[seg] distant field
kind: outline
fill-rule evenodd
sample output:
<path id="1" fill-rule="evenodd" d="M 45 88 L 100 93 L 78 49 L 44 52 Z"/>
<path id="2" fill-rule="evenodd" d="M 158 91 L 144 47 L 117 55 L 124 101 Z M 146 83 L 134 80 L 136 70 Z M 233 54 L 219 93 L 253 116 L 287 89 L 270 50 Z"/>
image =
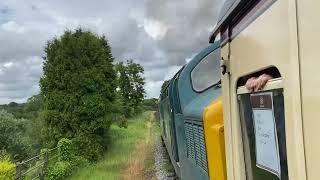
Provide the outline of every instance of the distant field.
<path id="1" fill-rule="evenodd" d="M 116 125 L 112 125 L 110 132 L 113 144 L 105 155 L 103 159 L 97 163 L 91 166 L 80 169 L 69 179 L 76 180 L 106 180 L 131 179 L 135 176 L 143 176 L 141 170 L 146 168 L 148 169 L 153 167 L 145 167 L 148 166 L 152 166 L 149 161 L 154 157 L 150 157 L 151 150 L 150 145 L 153 141 L 155 136 L 159 132 L 159 128 L 155 126 L 155 124 L 152 112 L 145 112 L 139 116 L 129 120 L 128 127 L 127 129 L 123 128 L 120 128 Z M 149 160 L 145 159 L 145 158 L 149 157 Z M 144 157 L 138 157 L 140 156 L 146 156 Z"/>

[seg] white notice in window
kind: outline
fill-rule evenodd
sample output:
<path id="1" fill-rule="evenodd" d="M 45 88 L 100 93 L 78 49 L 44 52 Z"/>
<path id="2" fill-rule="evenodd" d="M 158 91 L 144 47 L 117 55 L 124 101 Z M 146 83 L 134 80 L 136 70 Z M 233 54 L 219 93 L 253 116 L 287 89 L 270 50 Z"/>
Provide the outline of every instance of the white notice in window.
<path id="1" fill-rule="evenodd" d="M 272 173 L 276 175 L 280 178 L 281 173 L 280 166 L 279 150 L 278 145 L 278 141 L 275 121 L 274 114 L 273 103 L 272 92 L 252 94 L 250 98 L 253 111 L 253 117 L 255 132 L 256 154 L 256 166 Z"/>

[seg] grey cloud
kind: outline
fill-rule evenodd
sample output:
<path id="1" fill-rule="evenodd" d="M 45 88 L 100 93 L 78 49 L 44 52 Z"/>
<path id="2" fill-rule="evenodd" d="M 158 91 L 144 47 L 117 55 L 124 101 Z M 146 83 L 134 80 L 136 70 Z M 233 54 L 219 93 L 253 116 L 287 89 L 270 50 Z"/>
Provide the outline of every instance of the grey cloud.
<path id="1" fill-rule="evenodd" d="M 10 15 L 10 10 L 6 7 L 0 7 L 0 23 L 5 22 L 7 21 Z"/>
<path id="2" fill-rule="evenodd" d="M 166 25 L 168 29 L 165 36 L 160 41 L 153 41 L 154 45 L 162 55 L 162 57 L 156 58 L 153 54 L 153 60 L 144 63 L 144 66 L 151 70 L 146 72 L 147 85 L 146 87 L 149 97 L 158 97 L 160 86 L 161 88 L 162 81 L 172 77 L 178 69 L 186 63 L 186 59 L 193 56 L 207 46 L 208 46 L 208 38 L 210 33 L 210 29 L 215 23 L 219 9 L 223 1 L 215 0 L 216 1 L 207 0 L 201 0 L 195 1 L 191 0 L 181 1 L 175 1 L 167 0 L 157 1 L 149 0 L 146 4 L 146 18 L 159 21 Z"/>
<path id="3" fill-rule="evenodd" d="M 87 1 L 71 0 L 67 1 L 63 0 L 50 1 L 36 0 L 23 1 L 1 0 L 0 5 L 0 56 L 0 103 L 7 103 L 11 101 L 23 102 L 30 96 L 39 92 L 38 82 L 42 74 L 42 61 L 43 51 L 46 41 L 62 34 L 64 30 L 80 27 L 94 31 L 100 35 L 105 34 L 110 43 L 116 61 L 124 61 L 128 59 L 133 59 L 144 66 L 145 72 L 147 97 L 158 97 L 162 81 L 169 78 L 193 55 L 208 45 L 209 32 L 208 28 L 215 24 L 218 9 L 221 5 L 220 0 L 186 0 L 182 1 L 162 0 L 144 0 L 134 1 L 130 0 L 114 1 L 108 0 L 104 1 L 98 0 Z M 167 31 L 156 32 L 165 35 L 157 40 L 153 38 L 144 23 L 149 20 L 154 20 L 164 25 Z M 11 67 L 4 67 L 5 63 L 12 63 Z"/>
<path id="4" fill-rule="evenodd" d="M 2 63 L 1 68 L 0 77 L 0 102 L 8 102 L 12 101 L 21 102 L 25 101 L 27 98 L 34 94 L 37 94 L 39 90 L 38 82 L 40 77 L 42 73 L 41 67 L 42 61 L 40 61 L 40 57 L 31 57 L 26 61 L 21 60 L 16 62 L 13 62 L 11 66 L 5 67 Z"/>
<path id="5" fill-rule="evenodd" d="M 164 68 L 155 68 L 148 70 L 145 71 L 145 76 L 148 80 L 156 82 L 157 81 L 163 81 L 164 75 L 167 74 L 168 68 L 166 67 Z"/>
<path id="6" fill-rule="evenodd" d="M 10 31 L 0 30 L 0 42 L 4 42 L 6 43 L 2 45 L 0 49 L 0 62 L 11 60 L 10 61 L 22 60 L 20 59 L 35 55 L 39 55 L 43 54 L 43 48 L 45 44 L 47 36 L 42 34 L 38 32 L 29 32 L 23 33 L 21 34 Z"/>
<path id="7" fill-rule="evenodd" d="M 209 28 L 213 26 L 217 18 L 218 12 L 223 1 L 215 0 L 201 0 L 195 1 L 193 0 L 177 1 L 166 0 L 162 1 L 154 1 L 150 0 L 147 4 L 147 13 L 149 17 L 156 19 L 165 23 L 170 28 L 165 38 L 158 42 L 160 47 L 167 52 L 168 58 L 168 63 L 174 65 L 183 65 L 185 62 L 185 58 L 190 56 L 196 52 L 198 52 L 202 49 L 207 46 L 208 42 L 209 32 Z"/>

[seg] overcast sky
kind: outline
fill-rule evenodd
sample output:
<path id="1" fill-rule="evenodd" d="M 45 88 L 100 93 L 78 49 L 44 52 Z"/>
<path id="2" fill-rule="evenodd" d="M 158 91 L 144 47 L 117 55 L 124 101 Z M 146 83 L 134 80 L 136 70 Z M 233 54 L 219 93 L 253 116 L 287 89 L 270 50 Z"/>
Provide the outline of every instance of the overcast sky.
<path id="1" fill-rule="evenodd" d="M 0 104 L 11 102 L 25 102 L 28 97 L 39 93 L 39 80 L 42 75 L 43 51 L 46 41 L 60 35 L 67 29 L 74 29 L 80 27 L 94 31 L 100 35 L 105 34 L 109 41 L 116 61 L 124 61 L 128 59 L 133 59 L 145 68 L 146 87 L 147 97 L 158 97 L 161 85 L 164 80 L 173 76 L 177 70 L 193 57 L 196 53 L 207 46 L 209 35 L 214 26 L 219 9 L 222 4 L 222 0 L 89 0 L 0 0 Z"/>

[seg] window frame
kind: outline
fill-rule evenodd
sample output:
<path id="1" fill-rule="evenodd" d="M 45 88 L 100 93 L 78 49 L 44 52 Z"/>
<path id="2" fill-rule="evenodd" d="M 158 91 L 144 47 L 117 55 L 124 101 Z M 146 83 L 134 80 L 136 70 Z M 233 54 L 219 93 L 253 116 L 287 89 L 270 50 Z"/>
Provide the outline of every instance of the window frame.
<path id="1" fill-rule="evenodd" d="M 177 109 L 175 109 L 176 112 L 174 113 L 181 114 L 182 114 L 182 109 L 180 95 L 180 91 L 179 87 L 178 82 L 180 79 L 181 72 L 183 71 L 186 65 L 184 65 L 174 76 L 172 79 L 173 81 L 173 89 L 174 87 L 173 91 L 175 91 L 172 93 L 176 92 L 176 98 L 177 98 L 176 100 L 178 101 L 178 105 Z M 174 84 L 177 83 L 176 85 Z"/>
<path id="2" fill-rule="evenodd" d="M 190 82 L 192 90 L 197 93 L 199 93 L 199 94 L 204 92 L 211 88 L 216 86 L 220 84 L 221 84 L 221 73 L 219 73 L 220 77 L 219 80 L 211 85 L 204 89 L 199 91 L 194 88 L 193 82 L 192 73 L 197 66 L 206 58 L 212 53 L 215 53 L 215 51 L 219 50 L 219 47 L 211 51 L 201 58 L 201 60 L 195 64 L 195 65 L 191 70 L 189 74 L 190 78 Z M 220 65 L 220 63 L 217 64 Z M 220 66 L 219 67 L 220 69 Z"/>

